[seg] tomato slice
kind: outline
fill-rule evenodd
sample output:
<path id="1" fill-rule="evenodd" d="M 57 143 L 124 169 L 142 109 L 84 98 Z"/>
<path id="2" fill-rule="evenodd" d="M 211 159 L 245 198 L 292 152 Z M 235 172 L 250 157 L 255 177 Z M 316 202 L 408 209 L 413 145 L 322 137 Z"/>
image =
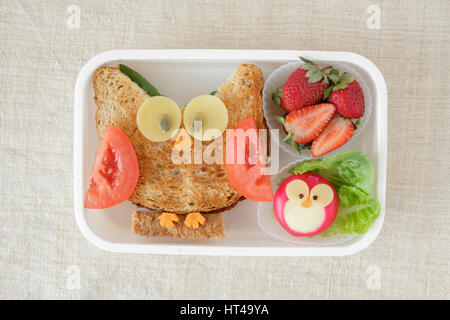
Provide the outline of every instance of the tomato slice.
<path id="1" fill-rule="evenodd" d="M 236 188 L 239 193 L 248 199 L 255 201 L 273 201 L 273 193 L 270 178 L 267 172 L 267 168 L 262 154 L 260 154 L 261 148 L 257 124 L 253 118 L 250 117 L 243 120 L 236 126 L 232 132 L 227 135 L 225 165 L 228 179 L 232 185 Z M 243 148 L 245 140 L 245 149 Z"/>
<path id="2" fill-rule="evenodd" d="M 89 190 L 85 193 L 84 207 L 94 209 L 103 209 L 111 207 L 127 200 L 132 193 L 137 184 L 139 173 L 139 168 L 137 158 L 132 143 L 124 133 L 119 129 L 113 126 L 108 125 L 105 130 L 101 143 L 96 152 L 93 169 L 91 174 Z"/>

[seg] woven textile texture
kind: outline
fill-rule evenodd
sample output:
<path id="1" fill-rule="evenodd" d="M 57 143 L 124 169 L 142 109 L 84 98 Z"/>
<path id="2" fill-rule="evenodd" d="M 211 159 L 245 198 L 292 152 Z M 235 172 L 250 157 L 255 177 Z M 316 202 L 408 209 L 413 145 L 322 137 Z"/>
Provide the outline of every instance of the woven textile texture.
<path id="1" fill-rule="evenodd" d="M 0 298 L 43 299 L 149 298 L 154 299 L 190 298 L 305 299 L 450 298 L 449 260 L 450 244 L 450 112 L 449 101 L 450 1 L 366 1 L 174 1 L 100 1 L 0 1 Z M 73 210 L 73 95 L 75 80 L 80 69 L 94 55 L 110 49 L 149 49 L 154 48 L 291 49 L 351 51 L 362 55 L 373 61 L 384 75 L 388 88 L 389 100 L 387 196 L 386 219 L 380 235 L 370 247 L 355 255 L 344 257 L 216 257 L 120 254 L 103 251 L 90 244 L 81 234 L 75 222 Z M 74 27 L 71 15 L 78 7 L 81 19 L 79 29 Z M 379 28 L 373 28 L 371 16 L 377 9 L 381 15 Z M 71 275 L 79 270 L 80 288 L 70 286 Z M 372 284 L 374 274 L 379 281 Z"/>

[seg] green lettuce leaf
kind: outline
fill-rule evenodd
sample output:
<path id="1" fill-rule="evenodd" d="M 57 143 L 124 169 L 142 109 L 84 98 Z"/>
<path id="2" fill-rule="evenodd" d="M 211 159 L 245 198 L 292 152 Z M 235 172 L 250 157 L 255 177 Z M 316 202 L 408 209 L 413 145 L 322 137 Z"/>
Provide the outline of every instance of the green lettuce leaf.
<path id="1" fill-rule="evenodd" d="M 307 172 L 313 172 L 322 176 L 331 182 L 336 189 L 343 185 L 354 186 L 369 194 L 372 188 L 374 177 L 374 172 L 372 164 L 369 158 L 364 154 L 360 152 L 346 152 L 322 159 L 306 161 L 292 168 L 290 172 L 294 174 L 301 174 Z"/>
<path id="2" fill-rule="evenodd" d="M 380 213 L 380 205 L 377 199 L 370 196 L 374 180 L 374 170 L 371 161 L 367 156 L 360 152 L 347 152 L 321 159 L 306 161 L 290 169 L 290 172 L 294 174 L 301 174 L 307 172 L 313 172 L 318 174 L 325 178 L 332 183 L 338 195 L 339 201 L 339 209 L 338 214 L 333 224 L 319 235 L 326 237 L 341 233 L 344 234 L 365 233 L 378 217 Z"/>
<path id="3" fill-rule="evenodd" d="M 357 188 L 349 186 L 342 186 L 338 192 L 339 204 L 340 206 L 338 215 L 332 225 L 319 235 L 327 237 L 340 233 L 343 234 L 351 234 L 355 233 L 362 234 L 367 232 L 369 228 L 377 219 L 380 213 L 380 204 L 376 199 L 366 194 Z"/>

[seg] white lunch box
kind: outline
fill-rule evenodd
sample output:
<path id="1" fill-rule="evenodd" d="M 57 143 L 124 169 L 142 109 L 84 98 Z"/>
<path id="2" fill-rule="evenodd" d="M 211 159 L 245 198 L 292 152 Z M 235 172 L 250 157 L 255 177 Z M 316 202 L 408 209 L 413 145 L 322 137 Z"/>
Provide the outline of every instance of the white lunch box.
<path id="1" fill-rule="evenodd" d="M 273 256 L 336 256 L 353 254 L 369 246 L 375 239 L 382 228 L 385 212 L 386 171 L 387 155 L 387 88 L 382 75 L 376 66 L 369 60 L 357 54 L 345 52 L 286 50 L 120 50 L 101 53 L 90 60 L 81 70 L 76 81 L 74 105 L 74 204 L 76 221 L 83 235 L 92 243 L 98 247 L 109 251 L 124 252 L 174 254 Z M 89 180 L 96 149 L 99 145 L 95 125 L 95 115 L 96 107 L 93 97 L 93 73 L 99 66 L 115 66 L 120 63 L 124 63 L 141 74 L 166 95 L 172 98 L 180 105 L 185 105 L 192 97 L 210 92 L 221 85 L 240 63 L 249 63 L 257 65 L 263 72 L 265 79 L 276 69 L 287 63 L 298 60 L 299 55 L 318 62 L 334 62 L 347 65 L 355 70 L 363 77 L 369 89 L 372 108 L 370 118 L 363 132 L 347 146 L 340 147 L 339 152 L 352 150 L 364 152 L 372 161 L 375 171 L 374 193 L 381 205 L 381 214 L 367 233 L 357 236 L 346 242 L 336 245 L 310 246 L 286 242 L 271 237 L 260 229 L 257 219 L 257 209 L 258 203 L 247 200 L 241 201 L 232 209 L 223 213 L 226 238 L 220 239 L 197 240 L 168 238 L 147 238 L 136 235 L 131 231 L 132 214 L 138 208 L 127 201 L 110 209 L 93 211 L 84 209 L 83 201 L 85 192 L 89 186 Z M 280 150 L 280 169 L 297 159 Z"/>

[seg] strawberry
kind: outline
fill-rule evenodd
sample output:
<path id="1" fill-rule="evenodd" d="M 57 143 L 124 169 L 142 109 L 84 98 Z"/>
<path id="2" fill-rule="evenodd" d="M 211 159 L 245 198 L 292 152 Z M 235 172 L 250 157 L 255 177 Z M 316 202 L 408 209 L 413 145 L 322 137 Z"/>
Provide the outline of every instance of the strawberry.
<path id="1" fill-rule="evenodd" d="M 313 105 L 294 111 L 288 114 L 285 120 L 284 126 L 289 135 L 294 136 L 294 141 L 298 144 L 307 144 L 316 138 L 324 128 L 330 120 L 335 111 L 335 106 L 324 102 L 323 104 Z"/>
<path id="2" fill-rule="evenodd" d="M 313 157 L 320 157 L 329 152 L 345 144 L 352 136 L 354 131 L 354 125 L 350 120 L 337 116 L 331 120 L 319 135 L 313 142 L 311 148 L 311 152 Z"/>
<path id="3" fill-rule="evenodd" d="M 356 80 L 355 80 L 347 84 L 345 88 L 331 91 L 328 101 L 332 103 L 336 106 L 336 112 L 342 116 L 347 118 L 351 118 L 355 119 L 363 116 L 365 111 L 364 96 L 362 89 Z"/>
<path id="4" fill-rule="evenodd" d="M 317 64 L 301 57 L 301 58 L 305 63 L 291 74 L 283 87 L 281 87 L 271 96 L 275 103 L 284 109 L 289 112 L 297 110 L 301 108 L 316 104 L 322 100 L 325 92 L 329 86 L 328 76 L 324 71 L 332 67 L 330 66 L 320 69 Z"/>
<path id="5" fill-rule="evenodd" d="M 351 74 L 345 72 L 339 76 L 339 71 L 332 68 L 328 76 L 332 83 L 327 89 L 324 94 L 324 98 L 329 100 L 327 101 L 336 105 L 336 112 L 342 116 L 348 118 L 359 118 L 363 116 L 365 111 L 364 96 L 362 89 L 358 83 Z"/>

